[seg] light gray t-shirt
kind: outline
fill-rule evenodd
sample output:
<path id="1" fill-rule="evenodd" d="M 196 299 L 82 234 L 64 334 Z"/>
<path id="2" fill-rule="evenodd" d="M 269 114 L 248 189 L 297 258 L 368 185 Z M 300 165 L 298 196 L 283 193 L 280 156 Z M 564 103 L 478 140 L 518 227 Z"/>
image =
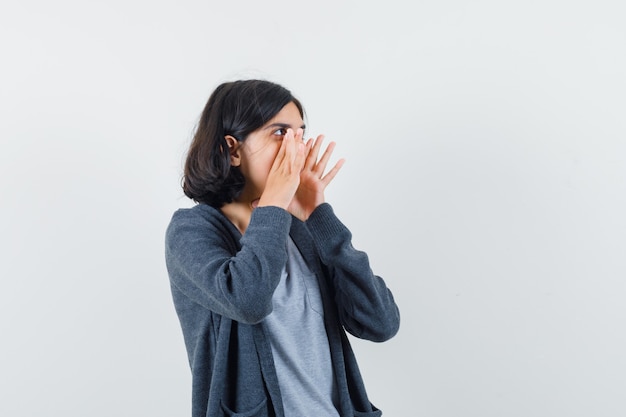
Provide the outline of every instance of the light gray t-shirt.
<path id="1" fill-rule="evenodd" d="M 273 312 L 264 320 L 271 345 L 286 417 L 338 417 L 336 389 L 327 335 L 324 324 L 322 301 L 316 276 L 310 271 L 293 241 L 289 237 L 287 246 L 288 254 L 288 261 L 282 272 L 281 280 L 273 295 Z"/>

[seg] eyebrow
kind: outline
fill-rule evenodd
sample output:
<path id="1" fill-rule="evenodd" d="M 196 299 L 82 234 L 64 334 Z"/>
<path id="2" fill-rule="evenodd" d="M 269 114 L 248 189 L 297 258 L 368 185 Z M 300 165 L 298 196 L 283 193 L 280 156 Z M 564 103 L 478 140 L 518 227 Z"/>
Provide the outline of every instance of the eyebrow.
<path id="1" fill-rule="evenodd" d="M 273 123 L 265 128 L 265 129 L 278 128 L 291 128 L 291 125 L 284 123 Z M 304 130 L 306 129 L 306 125 L 304 124 L 303 124 L 299 127 L 302 128 Z"/>

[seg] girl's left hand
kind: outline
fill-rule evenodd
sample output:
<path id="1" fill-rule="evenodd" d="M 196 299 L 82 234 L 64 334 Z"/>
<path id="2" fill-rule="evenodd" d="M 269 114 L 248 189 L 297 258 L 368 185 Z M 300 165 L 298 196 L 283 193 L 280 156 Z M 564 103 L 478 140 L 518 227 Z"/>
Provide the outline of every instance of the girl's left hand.
<path id="1" fill-rule="evenodd" d="M 341 159 L 325 174 L 326 167 L 336 144 L 332 141 L 327 147 L 318 162 L 318 157 L 324 137 L 323 135 L 319 135 L 313 143 L 312 148 L 310 145 L 313 139 L 309 139 L 307 143 L 307 149 L 310 149 L 300 175 L 300 184 L 288 208 L 289 212 L 301 220 L 306 221 L 312 212 L 321 204 L 325 202 L 324 195 L 325 189 L 334 178 L 346 160 Z"/>

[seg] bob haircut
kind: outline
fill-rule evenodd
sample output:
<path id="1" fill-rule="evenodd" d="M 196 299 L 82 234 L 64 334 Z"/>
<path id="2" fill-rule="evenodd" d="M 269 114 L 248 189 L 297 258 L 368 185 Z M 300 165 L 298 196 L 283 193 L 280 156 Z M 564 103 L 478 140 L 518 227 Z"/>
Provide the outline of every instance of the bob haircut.
<path id="1" fill-rule="evenodd" d="M 261 80 L 240 80 L 220 84 L 211 95 L 202 113 L 186 158 L 182 185 L 185 195 L 195 201 L 219 208 L 237 198 L 244 186 L 245 180 L 239 168 L 231 166 L 229 151 L 225 136 L 230 135 L 234 137 L 240 142 L 244 142 L 249 134 L 265 125 L 271 119 L 286 105 L 293 101 L 304 119 L 304 111 L 300 102 L 285 88 L 272 82 Z"/>

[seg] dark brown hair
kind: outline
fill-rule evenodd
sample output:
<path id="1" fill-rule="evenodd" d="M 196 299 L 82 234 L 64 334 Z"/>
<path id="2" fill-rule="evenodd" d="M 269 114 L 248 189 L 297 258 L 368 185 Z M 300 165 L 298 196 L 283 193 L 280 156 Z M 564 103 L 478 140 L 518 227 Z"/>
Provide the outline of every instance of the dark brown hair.
<path id="1" fill-rule="evenodd" d="M 241 80 L 220 84 L 211 95 L 202 113 L 186 158 L 182 187 L 185 195 L 197 202 L 207 204 L 218 208 L 236 198 L 244 187 L 245 180 L 238 167 L 231 167 L 230 156 L 225 136 L 230 135 L 243 143 L 249 134 L 263 126 L 277 114 L 288 103 L 293 102 L 298 108 L 302 117 L 304 117 L 304 111 L 299 101 L 285 88 L 272 82 L 261 80 Z"/>

